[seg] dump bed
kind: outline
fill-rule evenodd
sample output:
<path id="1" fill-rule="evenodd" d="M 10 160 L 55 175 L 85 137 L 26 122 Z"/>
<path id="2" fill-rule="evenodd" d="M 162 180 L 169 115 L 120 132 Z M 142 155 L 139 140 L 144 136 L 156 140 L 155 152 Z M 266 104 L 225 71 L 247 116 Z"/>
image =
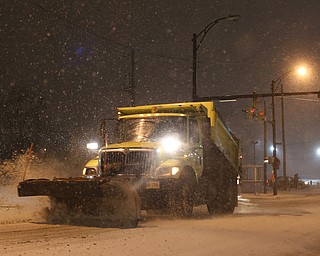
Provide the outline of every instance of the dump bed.
<path id="1" fill-rule="evenodd" d="M 236 170 L 238 166 L 239 156 L 239 141 L 232 133 L 222 120 L 222 119 L 216 110 L 214 106 L 214 102 L 187 102 L 185 103 L 178 103 L 166 104 L 152 105 L 129 107 L 118 108 L 118 112 L 119 118 L 134 117 L 134 116 L 138 117 L 144 114 L 166 114 L 178 113 L 186 115 L 195 116 L 206 116 L 210 119 L 211 133 L 211 139 L 212 141 L 226 157 L 232 165 Z"/>

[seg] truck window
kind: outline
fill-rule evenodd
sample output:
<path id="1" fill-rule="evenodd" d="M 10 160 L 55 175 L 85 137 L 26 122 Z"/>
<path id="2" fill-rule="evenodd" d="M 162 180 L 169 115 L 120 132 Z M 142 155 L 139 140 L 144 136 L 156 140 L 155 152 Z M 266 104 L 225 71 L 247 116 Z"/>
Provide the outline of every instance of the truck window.
<path id="1" fill-rule="evenodd" d="M 189 121 L 189 139 L 190 145 L 192 145 L 200 143 L 199 132 L 198 123 L 196 119 L 192 118 L 190 118 Z"/>
<path id="2" fill-rule="evenodd" d="M 121 140 L 125 142 L 127 141 L 144 142 L 158 142 L 164 137 L 168 135 L 177 135 L 182 142 L 186 142 L 187 136 L 187 122 L 186 117 L 176 116 L 164 117 L 160 117 L 153 117 L 122 119 L 120 122 L 120 126 Z"/>

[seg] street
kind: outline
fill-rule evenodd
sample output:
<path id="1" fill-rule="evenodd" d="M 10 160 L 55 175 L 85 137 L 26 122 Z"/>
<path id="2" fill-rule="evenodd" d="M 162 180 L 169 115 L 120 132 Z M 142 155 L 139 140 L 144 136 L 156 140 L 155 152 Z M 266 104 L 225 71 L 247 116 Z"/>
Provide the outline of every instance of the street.
<path id="1" fill-rule="evenodd" d="M 0 218 L 0 247 L 1 255 L 142 255 L 297 255 L 320 255 L 320 249 L 320 189 L 307 189 L 303 190 L 281 191 L 275 197 L 271 193 L 258 195 L 250 194 L 242 194 L 239 199 L 239 205 L 234 214 L 222 216 L 209 216 L 205 207 L 196 207 L 192 219 L 178 219 L 168 216 L 149 216 L 143 213 L 143 219 L 137 228 L 131 229 L 123 229 L 59 225 L 50 225 L 45 223 L 37 212 L 46 202 L 45 198 L 18 198 L 14 205 L 4 204 L 5 198 L 1 197 Z M 33 205 L 29 205 L 32 200 Z"/>

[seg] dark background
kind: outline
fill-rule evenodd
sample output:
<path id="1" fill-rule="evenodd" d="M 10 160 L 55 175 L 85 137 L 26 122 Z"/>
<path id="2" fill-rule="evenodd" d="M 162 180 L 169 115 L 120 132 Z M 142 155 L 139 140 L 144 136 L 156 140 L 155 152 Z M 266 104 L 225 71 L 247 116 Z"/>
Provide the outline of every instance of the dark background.
<path id="1" fill-rule="evenodd" d="M 130 96 L 125 89 L 130 86 L 131 50 L 135 50 L 135 65 L 136 105 L 192 101 L 192 34 L 200 32 L 211 21 L 231 14 L 242 16 L 238 22 L 224 20 L 213 27 L 207 35 L 198 51 L 198 96 L 261 93 L 270 93 L 270 82 L 302 62 L 309 67 L 308 79 L 301 80 L 290 74 L 283 80 L 284 90 L 288 92 L 319 90 L 320 30 L 319 26 L 320 0 L 297 0 L 275 1 L 271 0 L 211 1 L 104 1 L 100 0 L 74 1 L 35 1 L 3 0 L 0 4 L 1 67 L 0 72 L 0 113 L 1 117 L 0 160 L 10 158 L 13 152 L 27 149 L 33 141 L 37 150 L 47 149 L 47 154 L 66 159 L 71 155 L 85 151 L 86 142 L 97 140 L 100 119 L 116 117 L 116 107 L 130 105 Z M 320 134 L 319 99 L 314 95 L 289 97 L 285 98 L 285 112 L 287 159 L 287 174 L 291 176 L 295 173 L 307 178 L 316 178 L 320 176 L 320 156 L 315 153 L 320 146 Z M 263 164 L 263 122 L 245 119 L 244 110 L 253 104 L 251 99 L 243 99 L 233 103 L 215 103 L 229 128 L 241 139 L 245 163 L 253 163 L 254 140 L 259 142 L 256 146 L 256 163 Z M 277 142 L 281 142 L 280 105 L 276 99 Z M 268 125 L 268 148 L 272 144 L 271 125 Z M 267 118 L 271 115 L 271 98 L 265 98 L 268 107 Z M 258 107 L 262 109 L 264 99 L 259 99 Z M 84 164 L 87 159 L 80 159 L 79 163 Z M 279 156 L 281 161 L 281 146 L 279 146 Z"/>

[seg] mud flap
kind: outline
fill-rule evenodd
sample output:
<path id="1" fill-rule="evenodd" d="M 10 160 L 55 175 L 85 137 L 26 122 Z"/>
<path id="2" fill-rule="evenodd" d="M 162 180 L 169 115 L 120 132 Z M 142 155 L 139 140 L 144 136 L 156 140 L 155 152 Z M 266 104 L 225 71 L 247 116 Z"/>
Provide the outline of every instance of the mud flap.
<path id="1" fill-rule="evenodd" d="M 191 217 L 193 212 L 194 196 L 194 192 L 193 188 L 192 183 L 187 180 L 181 180 L 177 185 L 175 189 L 171 192 L 170 199 L 169 201 L 171 213 L 176 216 L 186 218 Z"/>

